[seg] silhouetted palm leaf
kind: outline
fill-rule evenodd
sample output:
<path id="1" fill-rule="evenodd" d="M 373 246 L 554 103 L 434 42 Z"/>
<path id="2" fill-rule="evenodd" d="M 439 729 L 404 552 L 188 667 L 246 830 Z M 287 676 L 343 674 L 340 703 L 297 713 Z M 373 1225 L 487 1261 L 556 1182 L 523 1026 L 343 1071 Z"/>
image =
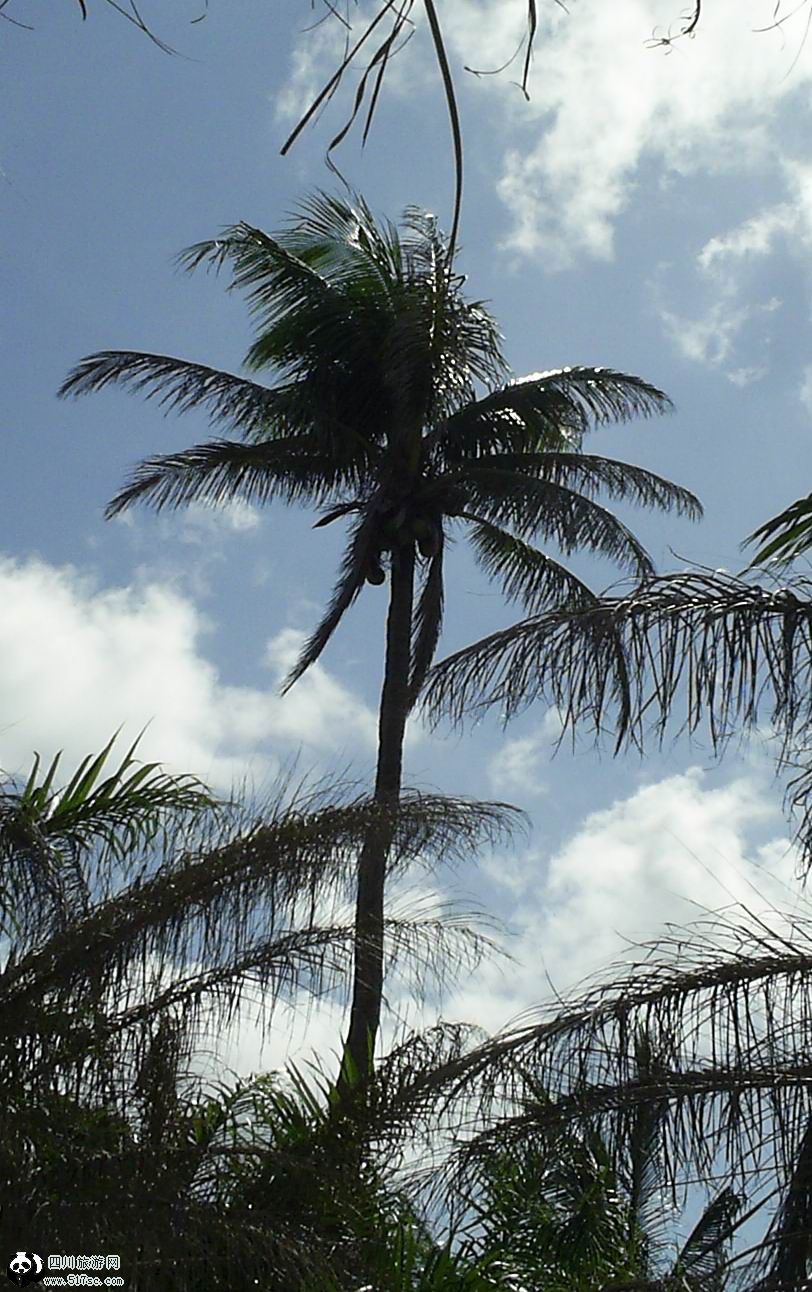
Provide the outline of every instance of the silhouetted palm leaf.
<path id="1" fill-rule="evenodd" d="M 743 545 L 750 545 L 761 539 L 761 544 L 751 562 L 750 568 L 772 562 L 787 563 L 802 555 L 812 547 L 812 494 L 794 502 L 783 511 L 760 526 L 745 540 Z"/>
<path id="2" fill-rule="evenodd" d="M 106 519 L 113 518 L 136 502 L 146 503 L 156 510 L 194 502 L 217 507 L 238 500 L 248 503 L 265 503 L 275 498 L 289 503 L 304 500 L 320 504 L 348 483 L 336 461 L 322 453 L 303 437 L 292 437 L 265 444 L 243 445 L 227 441 L 215 441 L 178 452 L 147 459 L 136 467 L 129 482 L 111 501 L 105 510 Z"/>
<path id="3" fill-rule="evenodd" d="M 597 597 L 586 585 L 562 565 L 507 531 L 467 513 L 461 517 L 470 523 L 470 538 L 477 558 L 488 575 L 499 580 L 504 594 L 508 599 L 521 601 L 526 609 L 531 611 L 542 605 L 553 603 L 565 603 L 569 605 L 593 604 Z"/>
<path id="4" fill-rule="evenodd" d="M 563 551 L 570 553 L 577 547 L 585 547 L 633 569 L 640 576 L 653 574 L 653 565 L 644 548 L 627 527 L 606 509 L 583 495 L 547 480 L 528 479 L 516 472 L 503 471 L 485 466 L 474 466 L 467 473 L 466 488 L 475 511 L 491 522 L 508 525 L 524 538 L 537 533 L 556 542 Z"/>
<path id="5" fill-rule="evenodd" d="M 412 667 L 410 679 L 410 695 L 412 703 L 416 701 L 422 689 L 426 676 L 434 657 L 442 626 L 444 601 L 443 578 L 444 537 L 442 526 L 438 525 L 436 533 L 437 549 L 429 559 L 428 568 L 418 601 L 414 621 L 412 652 Z"/>

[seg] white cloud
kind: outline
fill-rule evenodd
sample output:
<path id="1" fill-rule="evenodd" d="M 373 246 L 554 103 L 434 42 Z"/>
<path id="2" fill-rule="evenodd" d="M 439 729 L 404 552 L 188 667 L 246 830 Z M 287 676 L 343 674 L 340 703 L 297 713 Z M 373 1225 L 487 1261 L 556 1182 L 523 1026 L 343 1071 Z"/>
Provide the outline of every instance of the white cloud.
<path id="1" fill-rule="evenodd" d="M 36 748 L 44 755 L 64 748 L 66 766 L 100 746 L 123 723 L 128 738 L 149 723 L 138 753 L 180 771 L 192 772 L 223 788 L 249 774 L 261 781 L 301 746 L 348 759 L 359 748 L 374 751 L 376 728 L 373 712 L 321 666 L 316 664 L 283 699 L 277 687 L 292 661 L 301 636 L 286 628 L 267 643 L 264 665 L 272 675 L 267 688 L 227 685 L 201 647 L 209 625 L 190 599 L 158 581 L 135 587 L 100 588 L 70 567 L 58 568 L 37 560 L 21 562 L 0 558 L 0 714 L 0 766 L 12 772 L 26 769 Z"/>
<path id="2" fill-rule="evenodd" d="M 504 741 L 488 764 L 488 776 L 493 791 L 498 794 L 517 794 L 528 797 L 534 797 L 547 792 L 547 788 L 542 778 L 542 765 L 548 761 L 561 733 L 561 721 L 556 711 L 552 709 L 547 712 L 537 732 L 533 735 Z"/>
<path id="3" fill-rule="evenodd" d="M 225 533 L 244 533 L 257 529 L 261 523 L 260 513 L 257 508 L 238 499 L 216 506 L 212 506 L 197 502 L 190 503 L 182 513 L 180 519 L 180 533 L 182 541 L 201 544 L 210 542 L 212 537 Z"/>
<path id="4" fill-rule="evenodd" d="M 520 255 L 538 257 L 547 268 L 563 267 L 582 256 L 611 258 L 615 225 L 633 196 L 644 163 L 654 162 L 663 181 L 682 174 L 743 172 L 776 162 L 777 108 L 794 95 L 800 108 L 812 74 L 810 59 L 794 59 L 803 41 L 803 13 L 777 30 L 763 31 L 775 22 L 774 0 L 753 0 L 745 15 L 738 0 L 721 0 L 704 8 L 696 39 L 676 42 L 669 54 L 650 38 L 674 32 L 680 25 L 680 6 L 673 0 L 627 0 L 622 6 L 591 3 L 540 6 L 527 103 L 516 90 L 522 59 L 501 75 L 475 80 L 460 70 L 465 65 L 487 70 L 510 58 L 526 29 L 527 0 L 445 0 L 442 19 L 459 84 L 471 90 L 464 101 L 469 135 L 476 132 L 475 111 L 501 116 L 500 136 L 506 141 L 496 187 L 510 214 L 512 224 L 502 246 Z M 338 21 L 329 21 L 301 36 L 292 59 L 293 70 L 276 104 L 286 117 L 299 116 L 343 57 L 346 32 Z M 431 47 L 416 13 L 417 39 L 387 67 L 387 93 L 409 95 L 433 67 Z M 377 6 L 365 2 L 352 11 L 353 37 L 358 38 Z"/>
<path id="5" fill-rule="evenodd" d="M 345 54 L 346 28 L 337 20 L 328 20 L 316 26 L 308 25 L 291 52 L 290 59 L 291 72 L 281 91 L 274 95 L 274 114 L 278 122 L 294 126 L 310 107 L 326 80 L 341 62 Z"/>
<path id="6" fill-rule="evenodd" d="M 732 261 L 766 255 L 773 250 L 779 237 L 791 233 L 798 225 L 799 213 L 788 204 L 783 203 L 749 219 L 725 235 L 714 236 L 706 243 L 698 257 L 698 264 L 705 271 L 717 275 L 724 280 Z"/>
<path id="7" fill-rule="evenodd" d="M 773 204 L 729 230 L 709 238 L 696 257 L 699 292 L 709 297 L 709 304 L 697 318 L 682 317 L 659 302 L 659 315 L 667 333 L 683 357 L 722 370 L 733 384 L 743 387 L 766 376 L 770 366 L 762 360 L 731 366 L 739 348 L 747 343 L 747 333 L 759 334 L 751 337 L 751 351 L 763 357 L 773 337 L 766 318 L 780 309 L 782 302 L 774 296 L 760 302 L 752 300 L 754 276 L 764 259 L 784 249 L 806 266 L 812 239 L 812 166 L 785 159 L 780 167 L 780 176 L 791 200 Z"/>
<path id="8" fill-rule="evenodd" d="M 609 808 L 589 815 L 551 859 L 537 846 L 520 856 L 491 858 L 482 865 L 507 902 L 501 913 L 514 933 L 504 944 L 514 961 L 488 960 L 441 1002 L 410 1002 L 402 984 L 389 983 L 389 1003 L 396 1011 L 385 1016 L 383 1043 L 387 1047 L 402 1026 L 428 1027 L 438 1018 L 472 1022 L 494 1033 L 519 1015 L 606 968 L 629 951 L 629 942 L 649 941 L 665 931 L 666 924 L 686 925 L 710 910 L 730 909 L 737 902 L 758 913 L 801 903 L 793 878 L 795 857 L 784 838 L 772 780 L 755 769 L 713 788 L 698 767 L 643 787 Z M 263 1042 L 261 1025 L 245 1010 L 220 1054 L 228 1065 L 244 1073 L 319 1056 L 332 1071 L 346 1020 L 345 1007 L 334 997 L 292 1010 L 279 1009 Z M 428 902 L 443 896 L 428 886 L 414 891 Z"/>
<path id="9" fill-rule="evenodd" d="M 528 1008 L 550 998 L 551 988 L 563 992 L 619 957 L 631 942 L 650 941 L 669 923 L 688 924 L 706 909 L 718 909 L 739 901 L 761 911 L 772 903 L 786 905 L 791 899 L 794 856 L 782 836 L 754 848 L 747 837 L 781 820 L 767 780 L 748 773 L 719 788 L 707 788 L 704 774 L 697 768 L 645 787 L 606 810 L 591 814 L 549 862 L 537 847 L 519 858 L 496 858 L 485 866 L 489 876 L 503 891 L 511 907 L 506 917 L 518 936 L 507 947 L 518 963 L 509 967 L 484 966 L 453 1000 L 453 1017 L 474 1019 L 493 1031 Z"/>
<path id="10" fill-rule="evenodd" d="M 773 0 L 752 5 L 745 18 L 737 0 L 721 0 L 704 10 L 697 39 L 678 44 L 670 56 L 646 45 L 654 29 L 667 30 L 679 13 L 673 0 L 629 0 L 621 6 L 591 5 L 568 6 L 568 13 L 551 4 L 540 10 L 529 104 L 514 100 L 507 108 L 513 130 L 497 188 L 514 221 L 505 245 L 518 253 L 541 257 L 548 267 L 564 266 L 581 253 L 605 259 L 612 254 L 614 225 L 631 198 L 642 163 L 651 159 L 667 173 L 739 171 L 768 156 L 776 105 L 804 84 L 811 72 L 800 63 L 788 77 L 792 54 L 769 33 L 754 34 L 753 27 L 770 25 Z M 527 6 L 501 1 L 451 0 L 449 33 L 463 60 L 483 66 L 483 51 L 509 49 Z M 507 76 L 480 83 L 499 93 L 507 106 Z"/>
<path id="11" fill-rule="evenodd" d="M 727 293 L 735 289 L 735 274 L 741 271 L 741 265 L 774 252 L 781 240 L 787 240 L 791 247 L 805 254 L 812 240 L 812 165 L 785 158 L 782 162 L 781 172 L 790 200 L 776 204 L 749 218 L 725 234 L 714 236 L 705 244 L 697 259 L 701 269 L 717 278 Z"/>
<path id="12" fill-rule="evenodd" d="M 769 370 L 766 364 L 752 365 L 732 369 L 726 373 L 728 380 L 734 385 L 740 388 L 744 388 L 750 385 L 766 376 Z"/>
<path id="13" fill-rule="evenodd" d="M 684 358 L 707 366 L 721 369 L 732 384 L 742 387 L 764 377 L 770 369 L 763 363 L 730 367 L 747 325 L 764 327 L 763 320 L 773 314 L 780 308 L 781 302 L 774 297 L 761 304 L 744 304 L 733 291 L 712 302 L 703 315 L 692 319 L 678 314 L 663 306 L 659 308 L 660 319 L 670 340 Z M 760 353 L 764 351 L 765 341 L 761 340 Z"/>
<path id="14" fill-rule="evenodd" d="M 683 356 L 687 359 L 711 366 L 723 366 L 731 357 L 735 342 L 745 324 L 752 316 L 752 308 L 742 305 L 732 305 L 727 300 L 715 302 L 703 317 L 691 320 L 664 308 L 659 312 L 662 322 L 672 342 Z"/>

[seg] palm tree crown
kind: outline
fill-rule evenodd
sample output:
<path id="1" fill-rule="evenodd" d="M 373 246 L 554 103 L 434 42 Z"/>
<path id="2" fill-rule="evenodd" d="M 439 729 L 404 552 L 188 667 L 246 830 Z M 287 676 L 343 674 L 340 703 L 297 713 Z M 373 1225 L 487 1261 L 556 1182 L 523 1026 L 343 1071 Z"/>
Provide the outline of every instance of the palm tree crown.
<path id="1" fill-rule="evenodd" d="M 626 526 L 596 499 L 596 494 L 699 517 L 701 508 L 693 494 L 639 467 L 581 452 L 589 425 L 665 411 L 671 404 L 661 391 L 637 377 L 606 369 L 573 367 L 511 380 L 495 323 L 482 303 L 468 301 L 434 217 L 410 207 L 400 228 L 376 222 L 362 199 L 347 202 L 321 194 L 305 203 L 288 229 L 273 237 L 242 223 L 182 254 L 186 267 L 232 265 L 234 286 L 245 291 L 257 324 L 257 337 L 245 358 L 248 369 L 274 371 L 272 386 L 171 357 L 112 350 L 87 357 L 68 377 L 60 393 L 80 395 L 116 382 L 159 400 L 169 410 L 206 409 L 212 422 L 237 432 L 237 440 L 219 439 L 141 462 L 106 511 L 112 517 L 139 500 L 158 508 L 196 502 L 299 500 L 323 508 L 317 527 L 350 517 L 348 540 L 332 600 L 284 685 L 288 688 L 315 662 L 366 582 L 381 584 L 390 575 L 390 597 L 375 798 L 384 809 L 396 804 L 400 791 L 404 728 L 434 655 L 442 620 L 444 547 L 451 527 L 465 525 L 481 566 L 499 579 L 506 594 L 533 611 L 548 603 L 592 604 L 588 587 L 531 540 L 551 540 L 566 554 L 582 546 L 611 558 L 639 577 L 654 573 L 647 552 Z M 377 1033 L 382 975 L 382 902 L 389 827 L 384 817 L 359 863 L 356 993 L 349 1049 L 363 1068 L 369 1039 Z"/>

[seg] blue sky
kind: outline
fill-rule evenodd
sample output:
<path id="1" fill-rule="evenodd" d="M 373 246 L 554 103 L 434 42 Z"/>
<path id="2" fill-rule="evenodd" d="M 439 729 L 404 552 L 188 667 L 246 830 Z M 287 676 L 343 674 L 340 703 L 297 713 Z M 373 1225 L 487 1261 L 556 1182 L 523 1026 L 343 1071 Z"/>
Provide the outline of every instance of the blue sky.
<path id="1" fill-rule="evenodd" d="M 334 184 L 322 160 L 347 98 L 281 159 L 279 145 L 333 65 L 336 26 L 300 34 L 316 14 L 297 0 L 209 4 L 175 2 L 171 18 L 156 1 L 143 12 L 180 55 L 164 55 L 104 3 L 83 24 L 70 4 L 43 6 L 30 32 L 4 23 L 0 154 L 6 332 L 0 354 L 4 411 L 0 552 L 0 765 L 12 773 L 61 748 L 75 761 L 122 724 L 132 737 L 147 722 L 142 752 L 225 788 L 246 775 L 261 784 L 297 755 L 301 769 L 372 771 L 386 589 L 369 588 L 315 669 L 282 701 L 276 688 L 330 591 L 341 546 L 336 528 L 312 532 L 312 516 L 292 510 L 136 514 L 106 525 L 101 511 L 134 460 L 208 437 L 205 418 L 172 419 L 116 390 L 76 403 L 58 403 L 54 392 L 77 359 L 99 348 L 144 348 L 237 370 L 250 338 L 246 310 L 220 279 L 175 271 L 174 253 L 240 219 L 274 230 L 310 188 Z M 604 364 L 640 374 L 667 390 L 678 407 L 673 417 L 598 431 L 589 448 L 642 464 L 696 491 L 707 509 L 702 525 L 645 513 L 625 515 L 664 570 L 691 560 L 735 570 L 745 564 L 737 544 L 752 528 L 812 486 L 812 355 L 809 344 L 812 159 L 809 142 L 812 45 L 804 45 L 804 10 L 778 30 L 754 32 L 772 21 L 773 1 L 714 0 L 695 40 L 679 42 L 669 55 L 646 40 L 680 16 L 675 0 L 543 4 L 528 105 L 507 75 L 477 80 L 460 69 L 504 62 L 523 32 L 524 0 L 444 0 L 443 12 L 460 89 L 468 155 L 460 257 L 472 295 L 489 299 L 516 374 L 567 364 Z M 437 879 L 437 890 L 482 903 L 505 919 L 517 968 L 487 967 L 442 1003 L 444 1014 L 498 1026 L 547 994 L 547 973 L 561 990 L 661 925 L 737 899 L 787 899 L 793 864 L 769 759 L 760 745 L 741 747 L 715 766 L 706 748 L 678 743 L 640 759 L 600 757 L 585 743 L 550 760 L 556 715 L 535 709 L 505 733 L 490 719 L 458 736 L 412 728 L 406 760 L 409 783 L 515 802 L 531 813 L 532 832 L 511 855 L 483 858 L 480 868 Z M 384 215 L 416 202 L 449 219 L 451 187 L 447 128 L 435 70 L 420 30 L 392 68 L 367 150 L 351 138 L 337 158 L 344 175 Z M 458 544 L 450 563 L 443 654 L 516 617 Z M 257 1032 L 245 1026 L 227 1056 L 242 1069 L 259 1063 Z M 310 1040 L 334 1049 L 337 1014 L 329 1008 L 310 1020 Z M 618 577 L 612 569 L 581 558 L 572 563 L 601 588 Z M 266 1063 L 290 1051 L 285 1028 L 275 1030 Z M 4 12 L 25 21 L 30 7 L 19 0 Z"/>

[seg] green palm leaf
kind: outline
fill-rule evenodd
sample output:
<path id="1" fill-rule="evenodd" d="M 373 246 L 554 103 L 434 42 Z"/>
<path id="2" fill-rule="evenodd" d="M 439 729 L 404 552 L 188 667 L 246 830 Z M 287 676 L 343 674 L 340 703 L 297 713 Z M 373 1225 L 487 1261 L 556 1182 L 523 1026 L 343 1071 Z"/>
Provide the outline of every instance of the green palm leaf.
<path id="1" fill-rule="evenodd" d="M 582 494 L 551 481 L 525 477 L 518 472 L 494 469 L 487 465 L 478 465 L 467 469 L 465 487 L 474 508 L 484 519 L 511 526 L 521 537 L 537 533 L 555 540 L 567 554 L 579 547 L 585 547 L 619 562 L 644 577 L 654 574 L 653 564 L 647 552 L 628 527 L 604 507 Z"/>
<path id="2" fill-rule="evenodd" d="M 276 497 L 289 503 L 304 499 L 319 504 L 326 501 L 346 483 L 356 484 L 334 459 L 326 457 L 315 448 L 312 438 L 293 437 L 252 446 L 222 439 L 195 446 L 177 453 L 148 458 L 137 465 L 129 481 L 110 502 L 104 513 L 109 520 L 137 502 L 146 503 L 158 511 L 166 507 L 177 507 L 194 502 L 217 506 L 238 499 L 247 503 L 264 503 Z"/>
<path id="3" fill-rule="evenodd" d="M 168 356 L 126 351 L 104 351 L 87 357 L 71 371 L 58 392 L 61 397 L 78 397 L 101 390 L 110 385 L 120 385 L 147 399 L 156 399 L 165 410 L 184 413 L 203 408 L 213 424 L 222 423 L 240 432 L 249 439 L 304 433 L 310 429 L 300 388 L 295 383 L 270 389 L 232 374 Z"/>
<path id="4" fill-rule="evenodd" d="M 596 596 L 585 584 L 563 566 L 542 552 L 502 529 L 469 513 L 462 513 L 461 518 L 469 523 L 471 537 L 477 559 L 488 575 L 499 579 L 505 595 L 512 600 L 519 600 L 531 613 L 542 605 L 565 602 L 572 606 L 596 603 Z"/>
<path id="5" fill-rule="evenodd" d="M 812 545 L 812 494 L 796 501 L 779 514 L 759 527 L 744 540 L 743 546 L 755 543 L 759 539 L 764 540 L 752 560 L 749 568 L 765 564 L 770 561 L 789 562 L 804 554 Z"/>
<path id="6" fill-rule="evenodd" d="M 117 768 L 103 777 L 118 732 L 98 754 L 87 756 L 67 783 L 57 792 L 53 788 L 62 754 L 55 756 L 43 780 L 39 778 L 40 759 L 37 755 L 25 786 L 17 796 L 12 791 L 7 797 L 8 812 L 4 818 L 4 828 L 13 833 L 15 829 L 34 833 L 50 845 L 74 850 L 87 847 L 95 841 L 102 842 L 119 860 L 151 840 L 159 828 L 163 817 L 170 813 L 211 811 L 216 802 L 193 776 L 174 777 L 162 771 L 158 763 L 138 764 L 134 756 L 141 738 L 137 738 Z"/>

